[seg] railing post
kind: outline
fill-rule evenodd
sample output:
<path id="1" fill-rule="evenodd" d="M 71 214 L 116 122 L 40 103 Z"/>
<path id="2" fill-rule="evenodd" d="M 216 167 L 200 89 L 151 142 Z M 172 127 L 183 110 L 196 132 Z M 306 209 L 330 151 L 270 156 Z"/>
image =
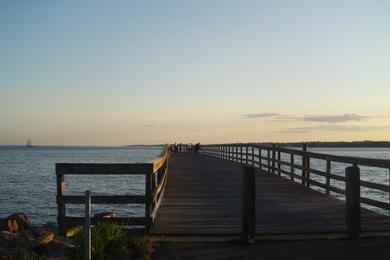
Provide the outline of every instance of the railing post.
<path id="1" fill-rule="evenodd" d="M 251 155 L 252 162 L 252 166 L 255 166 L 255 161 L 254 157 L 255 159 L 254 155 L 255 155 L 254 151 L 254 147 L 252 144 L 251 148 L 251 152 L 252 156 Z"/>
<path id="2" fill-rule="evenodd" d="M 146 198 L 145 209 L 145 224 L 146 222 L 145 228 L 146 234 L 150 234 L 152 223 L 151 216 L 152 218 L 152 205 L 153 201 L 152 194 L 153 190 L 152 186 L 153 170 L 153 165 L 151 165 L 151 169 L 148 170 L 145 175 L 145 193 L 147 200 Z"/>
<path id="3" fill-rule="evenodd" d="M 258 148 L 259 160 L 258 158 L 259 162 L 259 168 L 262 169 L 262 157 L 261 159 L 262 155 L 262 151 L 260 147 Z"/>
<path id="4" fill-rule="evenodd" d="M 281 175 L 281 157 L 280 159 L 281 155 L 281 153 L 282 152 L 278 151 L 278 158 L 277 156 L 278 160 L 278 175 Z"/>
<path id="5" fill-rule="evenodd" d="M 301 169 L 302 177 L 302 185 L 306 186 L 306 157 L 307 145 L 305 142 L 302 147 L 302 149 L 304 153 L 302 156 L 302 171 Z"/>
<path id="6" fill-rule="evenodd" d="M 91 214 L 91 195 L 90 191 L 85 191 L 85 212 L 84 231 L 84 260 L 91 260 L 91 224 L 90 220 Z"/>
<path id="7" fill-rule="evenodd" d="M 245 149 L 246 157 L 245 155 L 246 158 L 245 159 L 246 165 L 249 165 L 249 145 L 247 145 L 246 144 Z"/>
<path id="8" fill-rule="evenodd" d="M 255 185 L 255 168 L 251 166 L 245 166 L 244 168 L 242 192 L 242 238 L 247 241 L 255 239 L 256 232 L 255 227 L 256 229 L 255 202 L 255 196 L 256 192 Z"/>
<path id="9" fill-rule="evenodd" d="M 292 152 L 290 155 L 290 165 L 291 163 L 290 168 L 290 174 L 291 174 L 290 178 L 293 182 L 294 178 L 294 155 Z"/>
<path id="10" fill-rule="evenodd" d="M 346 178 L 346 230 L 348 238 L 355 239 L 359 237 L 361 230 L 361 222 L 360 199 L 360 168 L 356 165 L 345 168 Z"/>
<path id="11" fill-rule="evenodd" d="M 275 167 L 276 157 L 275 144 L 273 144 L 272 147 L 272 173 L 275 174 Z"/>
<path id="12" fill-rule="evenodd" d="M 64 175 L 65 174 L 57 172 L 59 171 L 56 167 L 56 172 L 57 192 L 57 203 L 58 213 L 57 217 L 58 229 L 60 235 L 64 235 L 65 232 L 64 227 L 63 219 L 66 215 L 66 209 L 65 204 L 62 199 L 63 196 L 65 192 L 64 183 Z"/>
<path id="13" fill-rule="evenodd" d="M 241 143 L 240 148 L 240 162 L 242 165 L 243 161 L 243 146 Z"/>
<path id="14" fill-rule="evenodd" d="M 331 160 L 328 158 L 327 157 L 326 164 L 326 194 L 329 195 L 330 193 L 329 186 L 330 188 L 330 182 L 331 166 Z"/>
<path id="15" fill-rule="evenodd" d="M 226 144 L 224 147 L 224 156 L 225 154 L 224 159 L 227 160 L 228 158 L 228 147 Z"/>
<path id="16" fill-rule="evenodd" d="M 268 169 L 268 173 L 272 172 L 271 171 L 271 158 L 270 151 L 271 153 L 270 148 L 267 148 L 267 159 Z"/>
<path id="17" fill-rule="evenodd" d="M 309 187 L 310 187 L 310 157 L 308 156 L 306 156 L 306 170 L 305 168 L 306 175 L 305 173 L 306 177 L 306 186 Z"/>

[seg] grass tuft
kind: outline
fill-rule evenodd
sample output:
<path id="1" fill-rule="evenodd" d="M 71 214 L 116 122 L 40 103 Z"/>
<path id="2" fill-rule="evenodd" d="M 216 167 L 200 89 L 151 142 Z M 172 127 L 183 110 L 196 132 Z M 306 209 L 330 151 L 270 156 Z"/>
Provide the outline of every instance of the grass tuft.
<path id="1" fill-rule="evenodd" d="M 92 258 L 97 260 L 122 259 L 132 259 L 147 260 L 149 259 L 153 249 L 152 243 L 144 238 L 137 238 L 126 233 L 127 232 L 115 224 L 107 222 L 102 222 L 91 229 L 91 244 Z M 73 244 L 75 249 L 73 257 L 77 259 L 83 259 L 84 249 L 83 241 L 84 237 L 83 231 L 78 231 L 75 236 Z"/>
<path id="2" fill-rule="evenodd" d="M 10 253 L 5 250 L 6 249 L 0 248 L 0 259 L 3 260 L 43 260 L 43 258 L 37 254 L 31 251 L 23 250 L 25 249 L 20 249 L 15 253 Z"/>

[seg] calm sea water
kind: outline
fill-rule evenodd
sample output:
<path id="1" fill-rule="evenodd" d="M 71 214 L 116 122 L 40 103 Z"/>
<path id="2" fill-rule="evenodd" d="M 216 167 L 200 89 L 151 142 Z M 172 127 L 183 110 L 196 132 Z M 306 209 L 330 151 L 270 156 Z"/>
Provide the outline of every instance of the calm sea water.
<path id="1" fill-rule="evenodd" d="M 56 222 L 57 208 L 55 199 L 56 193 L 55 163 L 65 162 L 118 163 L 149 162 L 161 152 L 162 148 L 154 146 L 150 147 L 36 147 L 32 148 L 0 146 L 0 218 L 15 212 L 26 212 L 35 224 L 42 224 L 49 221 Z M 131 175 L 127 176 L 114 175 L 110 176 L 78 175 L 65 176 L 66 193 L 75 195 L 82 194 L 86 189 L 91 190 L 93 194 L 119 195 L 132 194 L 144 194 L 144 177 Z M 390 159 L 390 148 L 314 148 L 309 150 L 315 152 L 330 154 L 385 159 Z M 124 205 L 93 205 L 93 213 L 110 210 L 115 212 L 120 216 L 141 216 L 144 212 L 144 206 Z M 379 183 L 389 184 L 389 170 L 367 167 L 361 167 L 361 178 Z M 363 196 L 374 198 L 385 202 L 389 202 L 389 194 L 382 192 L 366 189 L 362 189 Z M 73 216 L 82 216 L 84 211 L 82 205 L 67 205 L 67 214 Z M 335 163 L 332 167 L 332 173 L 344 175 L 345 164 Z M 312 160 L 311 167 L 321 170 L 325 170 L 325 162 L 320 160 Z M 333 181 L 332 184 L 343 188 L 344 183 Z M 320 181 L 326 181 L 321 177 L 315 177 Z M 341 199 L 344 197 L 333 194 Z M 389 212 L 379 211 L 386 214 Z M 284 159 L 288 161 L 289 157 Z"/>
<path id="2" fill-rule="evenodd" d="M 5 217 L 15 212 L 26 212 L 35 224 L 42 224 L 50 221 L 55 223 L 57 214 L 55 163 L 68 162 L 99 163 L 123 163 L 148 162 L 160 154 L 162 147 L 151 146 L 139 147 L 37 147 L 32 148 L 12 146 L 0 146 L 0 217 Z M 84 176 L 78 175 L 65 175 L 66 193 L 74 195 L 81 194 L 86 190 L 91 190 L 92 194 L 120 195 L 144 193 L 144 178 L 137 175 L 116 175 L 102 176 L 88 175 Z M 122 205 L 93 205 L 93 213 L 110 210 L 116 212 L 119 216 L 142 215 L 145 207 L 132 205 Z M 82 216 L 84 211 L 82 205 L 67 205 L 67 214 L 71 216 Z"/>

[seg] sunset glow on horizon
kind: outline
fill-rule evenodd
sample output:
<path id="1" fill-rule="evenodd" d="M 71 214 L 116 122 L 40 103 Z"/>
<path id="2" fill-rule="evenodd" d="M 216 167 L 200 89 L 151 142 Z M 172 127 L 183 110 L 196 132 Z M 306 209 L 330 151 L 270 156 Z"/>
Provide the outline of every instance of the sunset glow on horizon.
<path id="1" fill-rule="evenodd" d="M 25 144 L 29 137 L 35 145 L 105 145 L 154 144 L 181 142 L 205 143 L 390 140 L 390 1 L 212 1 L 1 1 L 0 9 L 0 145 Z"/>

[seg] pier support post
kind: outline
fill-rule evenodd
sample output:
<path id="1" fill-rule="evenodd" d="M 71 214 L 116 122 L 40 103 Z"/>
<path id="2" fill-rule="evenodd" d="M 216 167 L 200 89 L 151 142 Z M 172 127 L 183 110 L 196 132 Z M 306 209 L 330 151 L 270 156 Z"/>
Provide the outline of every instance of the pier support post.
<path id="1" fill-rule="evenodd" d="M 302 146 L 302 150 L 304 153 L 302 156 L 302 185 L 307 186 L 306 181 L 307 183 L 307 175 L 306 177 L 307 171 L 306 172 L 307 167 L 306 162 L 307 162 L 306 157 L 307 148 L 307 144 L 305 142 Z"/>
<path id="2" fill-rule="evenodd" d="M 56 164 L 56 172 L 57 192 L 57 199 L 58 213 L 57 217 L 58 229 L 60 235 L 64 235 L 65 234 L 65 230 L 64 226 L 63 219 L 66 215 L 66 211 L 65 204 L 62 199 L 65 193 L 64 174 L 60 173 L 58 168 Z"/>
<path id="3" fill-rule="evenodd" d="M 255 196 L 256 192 L 255 185 L 255 168 L 252 166 L 245 166 L 244 169 L 243 175 L 242 198 L 242 238 L 247 241 L 255 239 L 256 231 L 255 232 L 256 223 L 255 225 L 256 220 L 255 209 Z"/>
<path id="4" fill-rule="evenodd" d="M 91 195 L 90 191 L 85 191 L 85 212 L 84 231 L 84 260 L 91 260 L 91 225 L 90 221 L 91 211 Z"/>
<path id="5" fill-rule="evenodd" d="M 348 238 L 352 239 L 356 239 L 359 237 L 361 230 L 361 225 L 360 190 L 360 168 L 356 165 L 345 168 L 346 176 L 346 230 Z"/>
<path id="6" fill-rule="evenodd" d="M 276 153 L 275 149 L 276 145 L 274 143 L 272 146 L 272 173 L 275 174 L 275 167 L 276 157 Z"/>
<path id="7" fill-rule="evenodd" d="M 153 189 L 152 185 L 153 171 L 153 167 L 151 167 L 151 168 L 145 175 L 145 194 L 147 198 L 147 202 L 145 204 L 145 217 L 146 223 L 145 228 L 145 232 L 148 236 L 150 234 L 152 225 L 152 218 L 151 220 L 152 212 L 152 202 L 153 204 L 152 197 L 152 193 Z"/>

